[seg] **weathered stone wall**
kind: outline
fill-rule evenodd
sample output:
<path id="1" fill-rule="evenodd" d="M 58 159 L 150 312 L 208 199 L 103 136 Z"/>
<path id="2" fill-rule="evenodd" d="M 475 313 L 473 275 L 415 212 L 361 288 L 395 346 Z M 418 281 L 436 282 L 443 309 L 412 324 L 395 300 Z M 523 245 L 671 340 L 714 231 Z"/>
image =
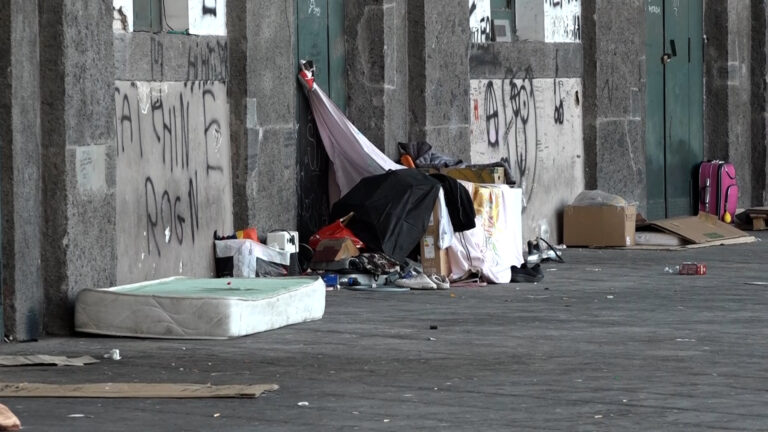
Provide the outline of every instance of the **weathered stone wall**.
<path id="1" fill-rule="evenodd" d="M 248 222 L 262 233 L 275 229 L 289 229 L 297 226 L 297 143 L 296 108 L 298 67 L 295 57 L 295 15 L 294 2 L 277 2 L 265 0 L 248 0 L 246 14 L 248 39 L 246 48 L 247 58 L 246 72 L 247 76 L 246 130 L 247 138 L 247 184 Z"/>
<path id="2" fill-rule="evenodd" d="M 2 291 L 0 295 L 6 329 L 10 338 L 22 341 L 36 339 L 42 330 L 44 306 L 41 270 L 41 242 L 40 231 L 42 221 L 40 147 L 41 143 L 40 124 L 40 113 L 38 11 L 37 3 L 19 0 L 0 1 L 0 186 L 2 229 L 0 234 L 2 249 Z"/>
<path id="3" fill-rule="evenodd" d="M 393 159 L 398 156 L 397 142 L 408 142 L 408 66 L 407 55 L 408 51 L 406 11 L 409 6 L 405 0 L 368 0 L 365 1 L 346 2 L 346 26 L 345 35 L 347 44 L 348 94 L 348 117 L 368 139 Z"/>
<path id="4" fill-rule="evenodd" d="M 112 27 L 113 15 L 112 2 L 103 0 L 90 2 L 67 0 L 62 2 L 39 2 L 40 54 L 40 82 L 42 141 L 42 187 L 43 221 L 41 237 L 45 242 L 45 251 L 41 255 L 43 283 L 45 295 L 45 330 L 52 333 L 69 333 L 73 328 L 72 311 L 73 302 L 81 289 L 114 285 L 116 281 L 115 177 L 114 81 Z"/>
<path id="5" fill-rule="evenodd" d="M 473 43 L 470 50 L 471 93 L 469 103 L 471 118 L 471 163 L 488 163 L 508 159 L 515 179 L 524 192 L 523 231 L 524 240 L 536 238 L 542 225 L 548 226 L 552 240 L 559 236 L 562 210 L 585 186 L 585 158 L 583 130 L 583 106 L 585 95 L 582 86 L 582 59 L 581 28 L 572 24 L 581 22 L 576 11 L 582 2 L 572 1 L 565 9 L 553 11 L 551 6 L 540 2 L 516 3 L 519 40 L 512 42 Z"/>

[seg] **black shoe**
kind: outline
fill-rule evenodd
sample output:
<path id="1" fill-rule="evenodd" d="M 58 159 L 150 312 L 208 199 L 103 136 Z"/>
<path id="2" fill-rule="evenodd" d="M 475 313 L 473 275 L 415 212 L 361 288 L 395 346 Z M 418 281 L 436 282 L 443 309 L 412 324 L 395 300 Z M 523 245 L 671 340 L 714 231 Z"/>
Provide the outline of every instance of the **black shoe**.
<path id="1" fill-rule="evenodd" d="M 534 283 L 543 280 L 544 275 L 539 264 L 533 265 L 535 266 L 529 268 L 524 262 L 520 268 L 513 266 L 510 268 L 512 273 L 510 282 L 525 283 Z"/>

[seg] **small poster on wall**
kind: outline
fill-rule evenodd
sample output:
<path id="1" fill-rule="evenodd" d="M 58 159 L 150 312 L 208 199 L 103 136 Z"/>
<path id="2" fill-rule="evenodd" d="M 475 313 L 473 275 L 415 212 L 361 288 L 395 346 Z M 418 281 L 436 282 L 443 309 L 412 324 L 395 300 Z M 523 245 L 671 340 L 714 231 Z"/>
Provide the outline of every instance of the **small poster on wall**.
<path id="1" fill-rule="evenodd" d="M 469 0 L 470 24 L 469 22 L 472 43 L 483 43 L 492 41 L 491 10 L 490 0 Z"/>

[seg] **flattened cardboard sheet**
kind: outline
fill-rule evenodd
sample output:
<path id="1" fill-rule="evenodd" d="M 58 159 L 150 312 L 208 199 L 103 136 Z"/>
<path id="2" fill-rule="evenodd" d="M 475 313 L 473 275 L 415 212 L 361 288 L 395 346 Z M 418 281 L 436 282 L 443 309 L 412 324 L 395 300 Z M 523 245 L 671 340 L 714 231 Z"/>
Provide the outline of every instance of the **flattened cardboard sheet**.
<path id="1" fill-rule="evenodd" d="M 274 384 L 250 385 L 226 385 L 218 386 L 195 384 L 118 383 L 102 383 L 63 385 L 57 384 L 22 383 L 0 383 L 0 397 L 46 397 L 69 398 L 213 398 L 255 398 L 268 391 L 276 391 L 279 387 Z"/>

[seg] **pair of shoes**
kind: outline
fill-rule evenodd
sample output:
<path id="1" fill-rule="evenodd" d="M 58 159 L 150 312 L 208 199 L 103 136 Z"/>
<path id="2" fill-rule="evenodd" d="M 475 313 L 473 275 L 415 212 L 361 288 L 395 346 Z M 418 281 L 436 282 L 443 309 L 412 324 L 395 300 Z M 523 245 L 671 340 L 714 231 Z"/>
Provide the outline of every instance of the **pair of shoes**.
<path id="1" fill-rule="evenodd" d="M 436 286 L 437 289 L 442 289 L 440 290 L 448 289 L 450 288 L 450 284 L 448 278 L 444 276 L 435 274 L 433 274 L 428 276 L 429 280 L 433 282 Z"/>
<path id="2" fill-rule="evenodd" d="M 524 262 L 520 268 L 513 266 L 510 268 L 512 273 L 510 282 L 527 283 L 535 283 L 543 280 L 544 276 L 539 263 L 532 267 L 528 267 Z"/>
<path id="3" fill-rule="evenodd" d="M 426 275 L 421 273 L 413 276 L 412 277 L 399 279 L 395 281 L 395 285 L 412 289 L 419 290 L 433 290 L 437 289 L 437 285 Z"/>

